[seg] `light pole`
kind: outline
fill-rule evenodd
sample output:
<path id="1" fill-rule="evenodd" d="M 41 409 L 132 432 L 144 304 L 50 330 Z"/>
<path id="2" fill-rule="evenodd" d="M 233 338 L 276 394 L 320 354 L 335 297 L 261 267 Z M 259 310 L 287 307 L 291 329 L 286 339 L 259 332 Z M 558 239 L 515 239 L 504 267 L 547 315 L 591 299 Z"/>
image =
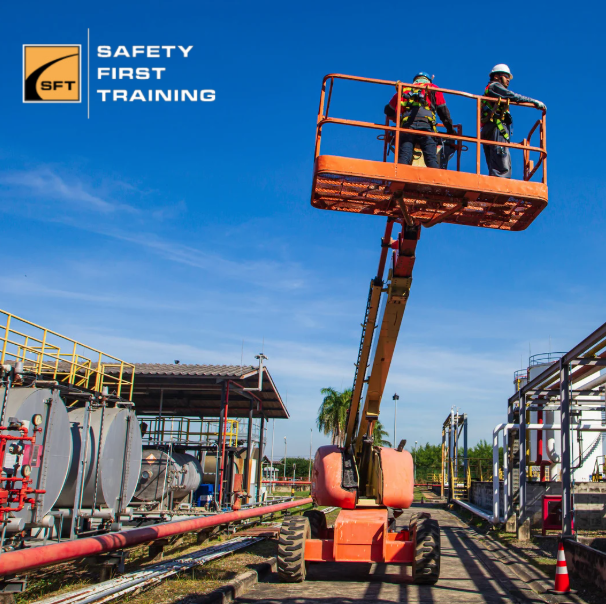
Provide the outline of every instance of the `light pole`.
<path id="1" fill-rule="evenodd" d="M 414 454 L 414 474 L 413 476 L 415 484 L 416 482 L 416 469 L 417 471 L 416 464 L 416 450 L 418 442 L 419 441 L 415 441 Z"/>
<path id="2" fill-rule="evenodd" d="M 284 437 L 284 444 L 285 448 L 284 459 L 284 481 L 286 481 L 286 462 L 287 456 L 286 458 L 287 450 L 287 439 L 288 438 Z"/>
<path id="3" fill-rule="evenodd" d="M 397 402 L 399 399 L 399 395 L 395 392 L 393 396 L 394 404 L 394 438 L 393 447 L 395 448 L 398 446 L 397 441 L 396 432 L 397 410 Z"/>
<path id="4" fill-rule="evenodd" d="M 311 469 L 312 449 L 312 444 L 313 428 L 310 428 L 310 447 L 309 462 L 308 481 L 309 483 L 311 480 Z"/>

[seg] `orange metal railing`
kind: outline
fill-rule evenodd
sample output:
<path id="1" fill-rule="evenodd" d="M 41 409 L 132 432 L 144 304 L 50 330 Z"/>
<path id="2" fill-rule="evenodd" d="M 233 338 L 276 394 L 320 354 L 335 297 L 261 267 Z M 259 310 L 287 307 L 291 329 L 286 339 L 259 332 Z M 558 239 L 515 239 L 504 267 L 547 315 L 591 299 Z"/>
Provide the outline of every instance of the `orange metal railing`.
<path id="1" fill-rule="evenodd" d="M 396 89 L 400 99 L 404 87 L 424 89 L 426 85 L 417 85 L 391 81 L 338 74 L 329 74 L 323 79 L 317 122 L 315 153 L 314 158 L 319 157 L 323 125 L 337 124 L 379 130 L 392 133 L 395 137 L 394 163 L 398 163 L 399 153 L 399 141 L 402 133 L 412 133 L 416 135 L 434 137 L 455 142 L 458 154 L 456 171 L 460 171 L 460 155 L 463 142 L 476 145 L 476 161 L 475 174 L 481 174 L 481 145 L 494 145 L 523 151 L 524 161 L 524 180 L 528 182 L 542 165 L 542 183 L 547 184 L 546 117 L 545 110 L 540 110 L 528 103 L 510 103 L 513 105 L 532 108 L 542 113 L 541 117 L 537 120 L 521 143 L 505 142 L 481 139 L 481 123 L 482 101 L 497 102 L 498 99 L 432 86 L 431 91 L 470 99 L 476 103 L 475 136 L 464 135 L 461 125 L 456 127 L 457 133 L 452 135 L 446 133 L 423 131 L 400 127 L 401 119 L 401 103 L 397 105 L 396 125 L 383 124 L 354 120 L 329 117 L 330 104 L 335 80 L 347 80 L 389 86 Z M 533 134 L 538 130 L 539 136 L 539 147 L 530 144 Z M 531 151 L 540 154 L 536 165 L 530 158 Z M 384 162 L 387 155 L 385 142 L 384 147 Z"/>
<path id="2" fill-rule="evenodd" d="M 132 400 L 134 373 L 134 366 L 119 359 L 4 311 L 0 310 L 0 364 L 22 362 L 24 370 L 45 379 L 50 379 L 79 388 L 101 393 L 105 387 L 110 394 Z"/>

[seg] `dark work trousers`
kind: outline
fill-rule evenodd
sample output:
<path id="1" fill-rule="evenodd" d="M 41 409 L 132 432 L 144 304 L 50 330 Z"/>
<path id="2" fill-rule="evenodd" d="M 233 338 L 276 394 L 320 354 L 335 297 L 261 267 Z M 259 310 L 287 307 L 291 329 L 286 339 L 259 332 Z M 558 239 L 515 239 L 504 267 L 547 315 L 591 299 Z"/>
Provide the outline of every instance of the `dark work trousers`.
<path id="1" fill-rule="evenodd" d="M 495 145 L 483 145 L 484 152 L 490 176 L 494 176 L 504 178 L 511 178 L 512 173 L 510 152 L 508 147 L 504 147 Z M 481 139 L 491 140 L 499 142 L 508 142 L 503 136 L 494 123 L 488 123 L 482 128 L 481 135 Z M 508 133 L 510 132 L 509 128 L 506 126 Z"/>
<path id="2" fill-rule="evenodd" d="M 398 163 L 412 165 L 413 157 L 413 152 L 415 144 L 419 145 L 423 153 L 426 166 L 432 168 L 439 168 L 437 157 L 437 137 L 422 136 L 406 133 L 400 133 L 400 139 Z M 432 128 L 427 121 L 423 120 L 422 122 L 416 121 L 410 126 L 406 126 L 412 129 L 433 132 Z"/>

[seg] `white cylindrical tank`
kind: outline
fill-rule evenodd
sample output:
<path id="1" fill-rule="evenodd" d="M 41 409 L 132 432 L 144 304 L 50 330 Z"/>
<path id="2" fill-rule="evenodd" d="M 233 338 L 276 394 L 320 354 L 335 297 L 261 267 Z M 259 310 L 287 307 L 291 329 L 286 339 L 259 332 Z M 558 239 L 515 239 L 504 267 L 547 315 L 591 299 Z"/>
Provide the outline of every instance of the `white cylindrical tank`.
<path id="1" fill-rule="evenodd" d="M 83 484 L 81 508 L 104 507 L 116 512 L 127 507 L 133 497 L 138 481 L 141 464 L 142 444 L 140 429 L 134 410 L 130 407 L 94 408 L 90 414 L 86 457 L 87 461 Z M 83 438 L 84 408 L 69 410 L 73 448 L 72 462 L 65 486 L 57 503 L 57 507 L 73 508 L 76 492 L 77 474 Z"/>
<path id="2" fill-rule="evenodd" d="M 7 404 L 4 416 L 6 424 L 13 417 L 26 425 L 31 436 L 35 423 L 39 423 L 38 427 L 42 429 L 36 436 L 35 445 L 27 445 L 19 458 L 7 453 L 4 462 L 4 473 L 14 472 L 14 464 L 31 466 L 32 488 L 47 491 L 35 496 L 37 504 L 33 511 L 28 504 L 19 512 L 10 513 L 13 517 L 21 519 L 28 524 L 39 524 L 54 505 L 64 485 L 71 461 L 72 451 L 68 414 L 64 403 L 57 390 L 42 388 L 28 388 L 14 387 L 9 390 Z M 5 389 L 0 387 L 0 402 L 4 400 Z M 20 431 L 7 431 L 9 435 L 20 436 Z"/>
<path id="3" fill-rule="evenodd" d="M 181 500 L 197 489 L 202 481 L 202 468 L 198 460 L 189 454 L 179 453 L 168 453 L 158 449 L 146 449 L 143 454 L 140 477 L 135 494 L 135 498 L 144 502 L 166 500 L 171 493 L 174 500 Z"/>
<path id="4" fill-rule="evenodd" d="M 196 457 L 183 453 L 173 453 L 173 457 L 177 463 L 181 466 L 181 474 L 178 488 L 175 490 L 174 499 L 181 499 L 187 496 L 192 492 L 196 490 L 201 483 L 203 474 L 201 465 Z"/>

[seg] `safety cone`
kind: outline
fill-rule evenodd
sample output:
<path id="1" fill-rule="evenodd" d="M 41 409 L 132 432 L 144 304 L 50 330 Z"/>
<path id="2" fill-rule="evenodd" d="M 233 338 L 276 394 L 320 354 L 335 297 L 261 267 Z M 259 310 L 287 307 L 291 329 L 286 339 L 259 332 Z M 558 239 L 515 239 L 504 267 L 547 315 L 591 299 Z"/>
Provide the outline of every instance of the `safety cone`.
<path id="1" fill-rule="evenodd" d="M 560 541 L 558 549 L 554 589 L 549 591 L 549 593 L 559 595 L 563 594 L 576 593 L 575 591 L 570 589 L 570 584 L 566 561 L 563 543 Z"/>

